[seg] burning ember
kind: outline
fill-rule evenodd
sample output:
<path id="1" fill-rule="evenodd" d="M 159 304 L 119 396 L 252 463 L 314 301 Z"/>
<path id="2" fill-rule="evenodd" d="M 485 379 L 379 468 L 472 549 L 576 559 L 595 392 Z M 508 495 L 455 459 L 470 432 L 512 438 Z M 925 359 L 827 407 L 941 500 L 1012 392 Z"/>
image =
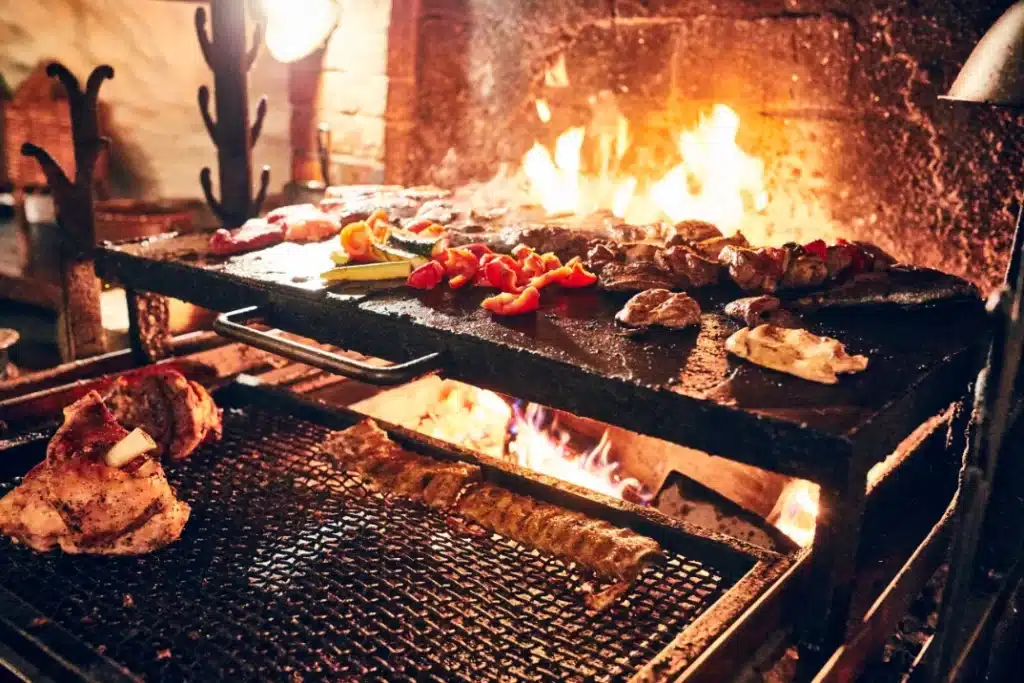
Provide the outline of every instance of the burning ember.
<path id="1" fill-rule="evenodd" d="M 523 408 L 518 402 L 514 408 L 514 418 L 511 428 L 512 440 L 509 445 L 509 454 L 519 465 L 616 498 L 625 498 L 645 504 L 650 502 L 652 496 L 636 478 L 622 476 L 620 464 L 611 457 L 611 443 L 607 429 L 597 444 L 589 450 L 581 453 L 574 452 L 570 446 L 571 434 L 559 426 L 557 416 L 548 423 L 548 413 L 543 407 L 530 403 Z"/>

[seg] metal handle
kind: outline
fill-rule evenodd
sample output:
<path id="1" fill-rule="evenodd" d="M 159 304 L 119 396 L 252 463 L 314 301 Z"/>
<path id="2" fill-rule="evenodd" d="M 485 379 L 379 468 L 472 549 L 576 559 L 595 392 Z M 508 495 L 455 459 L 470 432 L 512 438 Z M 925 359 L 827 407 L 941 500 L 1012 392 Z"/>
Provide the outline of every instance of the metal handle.
<path id="1" fill-rule="evenodd" d="M 331 186 L 330 173 L 330 157 L 332 145 L 332 141 L 331 130 L 327 123 L 320 123 L 317 132 L 317 146 L 318 158 L 323 182 L 325 186 Z"/>
<path id="2" fill-rule="evenodd" d="M 395 385 L 407 382 L 440 369 L 442 354 L 434 353 L 404 363 L 383 367 L 378 367 L 350 359 L 288 339 L 250 328 L 235 320 L 242 317 L 246 320 L 259 316 L 259 306 L 252 306 L 220 315 L 213 323 L 213 329 L 222 336 L 326 371 L 366 383 L 378 385 Z"/>

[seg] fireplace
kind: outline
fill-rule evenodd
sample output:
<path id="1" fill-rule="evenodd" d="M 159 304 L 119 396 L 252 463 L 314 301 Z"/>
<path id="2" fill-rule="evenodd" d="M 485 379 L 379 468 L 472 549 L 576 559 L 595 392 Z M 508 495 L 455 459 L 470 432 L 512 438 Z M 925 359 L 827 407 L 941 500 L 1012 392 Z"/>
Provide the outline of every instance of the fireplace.
<path id="1" fill-rule="evenodd" d="M 685 0 L 561 0 L 554 2 L 467 0 L 387 0 L 369 3 L 344 3 L 340 27 L 324 49 L 292 67 L 293 169 L 299 179 L 316 179 L 315 126 L 321 119 L 335 128 L 333 156 L 336 181 L 435 182 L 449 187 L 490 180 L 502 169 L 516 171 L 535 142 L 555 152 L 558 136 L 575 127 L 583 128 L 582 171 L 597 177 L 611 162 L 617 176 L 653 183 L 679 162 L 679 136 L 713 114 L 715 104 L 725 104 L 739 116 L 738 146 L 763 165 L 764 202 L 748 204 L 748 219 L 779 243 L 794 237 L 831 236 L 872 240 L 902 260 L 945 269 L 991 289 L 1000 279 L 1012 229 L 1013 180 L 1024 163 L 1024 154 L 1011 132 L 1022 116 L 1005 113 L 966 116 L 954 105 L 937 101 L 980 36 L 1009 4 L 1008 0 L 968 3 L 939 0 L 912 3 L 803 0 L 692 2 Z M 619 117 L 628 122 L 625 148 L 620 150 Z"/>

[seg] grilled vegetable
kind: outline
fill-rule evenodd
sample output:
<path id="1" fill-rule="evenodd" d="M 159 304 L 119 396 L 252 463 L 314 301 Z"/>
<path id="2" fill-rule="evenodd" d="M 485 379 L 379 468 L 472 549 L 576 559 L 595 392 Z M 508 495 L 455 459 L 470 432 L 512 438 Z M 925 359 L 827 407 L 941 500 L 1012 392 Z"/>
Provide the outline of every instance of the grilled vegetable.
<path id="1" fill-rule="evenodd" d="M 389 236 L 389 244 L 401 250 L 430 258 L 432 248 L 443 238 L 435 236 L 423 236 L 407 230 L 396 229 L 392 229 Z"/>
<path id="2" fill-rule="evenodd" d="M 380 244 L 374 244 L 371 248 L 371 256 L 374 261 L 383 262 L 395 262 L 408 261 L 417 267 L 427 262 L 428 258 L 417 254 L 386 245 Z"/>
<path id="3" fill-rule="evenodd" d="M 481 303 L 481 307 L 486 309 L 497 315 L 507 316 L 524 314 L 539 309 L 540 293 L 535 287 L 527 287 L 521 294 L 504 292 L 486 299 Z"/>
<path id="4" fill-rule="evenodd" d="M 415 288 L 427 290 L 431 289 L 439 284 L 443 278 L 445 273 L 442 265 L 436 261 L 432 260 L 417 268 L 409 274 L 407 281 L 408 285 Z"/>
<path id="5" fill-rule="evenodd" d="M 348 253 L 342 250 L 331 251 L 330 258 L 337 266 L 343 266 L 347 265 L 351 262 L 351 258 L 349 257 Z"/>
<path id="6" fill-rule="evenodd" d="M 344 266 L 332 269 L 321 274 L 322 279 L 329 283 L 348 281 L 371 281 L 401 279 L 407 278 L 412 271 L 412 263 L 408 261 L 390 261 L 386 262 Z"/>
<path id="7" fill-rule="evenodd" d="M 340 239 L 342 247 L 353 261 L 367 261 L 371 259 L 371 252 L 374 242 L 370 227 L 365 221 L 358 221 L 347 226 L 340 231 Z"/>

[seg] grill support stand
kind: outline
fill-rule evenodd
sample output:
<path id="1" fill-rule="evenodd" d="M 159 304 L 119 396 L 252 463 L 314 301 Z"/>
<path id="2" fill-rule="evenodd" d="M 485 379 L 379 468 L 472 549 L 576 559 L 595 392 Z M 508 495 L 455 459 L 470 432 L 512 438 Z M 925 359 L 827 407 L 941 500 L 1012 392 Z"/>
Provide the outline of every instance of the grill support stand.
<path id="1" fill-rule="evenodd" d="M 834 485 L 821 484 L 814 542 L 811 551 L 807 582 L 807 596 L 798 618 L 798 640 L 800 649 L 799 680 L 810 680 L 846 638 L 856 574 L 859 541 L 866 500 L 866 471 L 854 467 L 844 482 Z"/>
<path id="2" fill-rule="evenodd" d="M 104 353 L 106 345 L 105 334 L 102 324 L 100 302 L 100 282 L 97 276 L 93 252 L 96 243 L 93 204 L 94 187 L 93 176 L 97 159 L 109 145 L 109 140 L 99 135 L 98 110 L 98 93 L 102 82 L 113 77 L 115 71 L 108 65 L 97 66 L 90 75 L 84 89 L 77 78 L 62 64 L 54 62 L 47 66 L 47 75 L 60 81 L 66 91 L 69 103 L 75 163 L 73 180 L 47 151 L 29 141 L 22 145 L 21 154 L 36 158 L 54 195 L 57 221 L 59 227 L 60 299 L 58 309 L 58 345 L 64 362 Z"/>
<path id="3" fill-rule="evenodd" d="M 229 228 L 240 226 L 249 218 L 258 214 L 266 195 L 269 182 L 269 166 L 262 169 L 258 193 L 254 199 L 252 193 L 252 149 L 259 137 L 267 110 L 267 97 L 262 97 L 257 106 L 255 119 L 250 128 L 249 115 L 247 73 L 254 63 L 263 40 L 263 23 L 257 23 L 251 47 L 246 46 L 244 0 L 213 0 L 210 7 L 212 37 L 207 34 L 207 12 L 203 6 L 196 9 L 195 26 L 202 53 L 214 76 L 216 122 L 210 114 L 210 89 L 204 85 L 198 89 L 198 104 L 207 130 L 217 149 L 220 201 L 214 198 L 209 167 L 201 169 L 200 180 L 207 203 L 216 216 Z"/>

